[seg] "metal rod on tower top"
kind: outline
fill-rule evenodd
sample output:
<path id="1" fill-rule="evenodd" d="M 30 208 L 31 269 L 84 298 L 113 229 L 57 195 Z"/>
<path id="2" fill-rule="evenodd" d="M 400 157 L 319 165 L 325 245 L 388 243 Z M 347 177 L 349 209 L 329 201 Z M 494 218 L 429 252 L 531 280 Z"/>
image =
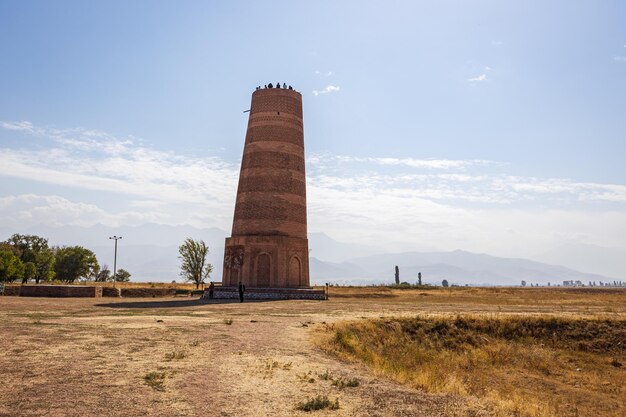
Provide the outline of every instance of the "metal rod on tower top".
<path id="1" fill-rule="evenodd" d="M 115 288 L 116 278 L 116 268 L 117 248 L 117 240 L 122 239 L 121 235 L 120 237 L 113 235 L 115 236 L 109 237 L 109 239 L 113 239 L 115 241 L 114 260 L 113 282 L 113 288 Z"/>

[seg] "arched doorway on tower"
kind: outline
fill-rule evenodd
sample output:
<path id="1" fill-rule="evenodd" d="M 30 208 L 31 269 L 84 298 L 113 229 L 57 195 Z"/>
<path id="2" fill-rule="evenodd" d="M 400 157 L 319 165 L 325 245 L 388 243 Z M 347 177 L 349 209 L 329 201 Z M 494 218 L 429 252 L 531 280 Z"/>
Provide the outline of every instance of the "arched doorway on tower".
<path id="1" fill-rule="evenodd" d="M 289 285 L 302 286 L 302 273 L 301 262 L 298 256 L 293 255 L 291 258 L 289 264 Z"/>
<path id="2" fill-rule="evenodd" d="M 256 263 L 256 269 L 257 287 L 266 287 L 270 286 L 271 266 L 271 260 L 269 254 L 265 253 L 262 253 L 258 255 Z"/>

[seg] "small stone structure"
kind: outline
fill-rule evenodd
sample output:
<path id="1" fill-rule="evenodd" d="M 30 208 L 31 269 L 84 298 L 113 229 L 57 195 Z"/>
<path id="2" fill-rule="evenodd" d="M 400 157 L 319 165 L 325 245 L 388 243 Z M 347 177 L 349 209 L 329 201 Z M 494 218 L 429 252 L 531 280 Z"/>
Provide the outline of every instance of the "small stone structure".
<path id="1" fill-rule="evenodd" d="M 24 285 L 20 287 L 19 294 L 20 296 L 29 297 L 86 297 L 97 298 L 102 297 L 102 286 L 52 285 Z"/>
<path id="2" fill-rule="evenodd" d="M 325 294 L 323 290 L 318 290 L 310 288 L 257 288 L 246 288 L 244 295 L 245 300 L 296 300 L 300 299 L 313 300 L 325 300 Z M 214 290 L 214 299 L 240 299 L 237 287 L 224 287 L 216 286 Z M 205 289 L 203 298 L 208 300 L 208 290 Z"/>

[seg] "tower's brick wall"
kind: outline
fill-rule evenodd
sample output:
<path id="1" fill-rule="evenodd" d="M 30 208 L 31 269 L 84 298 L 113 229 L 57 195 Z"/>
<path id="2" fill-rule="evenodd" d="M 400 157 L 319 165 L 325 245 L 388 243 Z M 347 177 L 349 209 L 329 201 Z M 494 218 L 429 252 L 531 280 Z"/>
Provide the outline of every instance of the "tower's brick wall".
<path id="1" fill-rule="evenodd" d="M 232 238 L 227 239 L 226 245 L 223 281 L 225 285 L 235 285 L 240 281 L 249 286 L 270 286 L 299 287 L 308 286 L 309 282 L 304 144 L 301 95 L 292 89 L 257 89 L 253 94 L 239 180 L 232 232 Z"/>

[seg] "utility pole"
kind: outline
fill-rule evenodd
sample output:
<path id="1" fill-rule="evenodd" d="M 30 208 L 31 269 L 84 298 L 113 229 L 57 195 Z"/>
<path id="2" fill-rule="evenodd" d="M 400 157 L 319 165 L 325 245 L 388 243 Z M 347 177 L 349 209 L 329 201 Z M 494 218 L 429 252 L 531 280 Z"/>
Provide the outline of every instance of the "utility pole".
<path id="1" fill-rule="evenodd" d="M 114 236 L 108 238 L 115 241 L 114 260 L 113 282 L 113 288 L 115 288 L 116 278 L 116 266 L 117 250 L 117 246 L 118 240 L 122 239 L 122 237 L 120 235 L 119 237 L 114 235 Z"/>

